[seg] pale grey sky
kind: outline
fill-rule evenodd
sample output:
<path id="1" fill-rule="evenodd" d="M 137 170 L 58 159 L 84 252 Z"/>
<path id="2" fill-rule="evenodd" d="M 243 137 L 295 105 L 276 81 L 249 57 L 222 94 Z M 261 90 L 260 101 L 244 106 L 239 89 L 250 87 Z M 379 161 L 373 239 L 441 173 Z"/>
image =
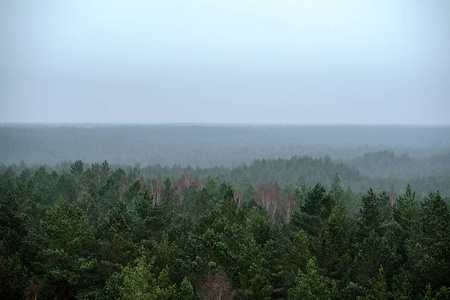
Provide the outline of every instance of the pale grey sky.
<path id="1" fill-rule="evenodd" d="M 202 123 L 341 124 L 450 124 L 450 0 L 352 0 L 294 0 L 241 0 L 145 1 L 136 0 L 112 1 L 0 0 L 0 122 Z"/>

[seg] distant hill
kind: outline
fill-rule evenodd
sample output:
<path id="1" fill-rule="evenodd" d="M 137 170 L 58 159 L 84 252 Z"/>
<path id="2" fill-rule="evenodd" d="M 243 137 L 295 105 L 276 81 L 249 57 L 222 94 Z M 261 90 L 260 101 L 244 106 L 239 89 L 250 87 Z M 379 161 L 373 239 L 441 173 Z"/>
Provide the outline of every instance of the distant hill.
<path id="1" fill-rule="evenodd" d="M 47 164 L 54 165 L 63 161 L 73 161 L 80 159 L 86 162 L 98 162 L 106 160 L 111 163 L 151 165 L 158 164 L 170 166 L 176 164 L 205 167 L 222 166 L 232 167 L 250 163 L 255 159 L 273 159 L 307 155 L 313 158 L 319 158 L 327 155 L 335 159 L 351 160 L 367 153 L 389 149 L 397 154 L 408 153 L 410 157 L 428 157 L 441 154 L 450 148 L 450 127 L 412 126 L 279 126 L 159 125 L 89 125 L 78 124 L 52 125 L 32 124 L 24 125 L 2 124 L 0 128 L 0 162 L 7 165 L 23 161 L 28 164 Z"/>

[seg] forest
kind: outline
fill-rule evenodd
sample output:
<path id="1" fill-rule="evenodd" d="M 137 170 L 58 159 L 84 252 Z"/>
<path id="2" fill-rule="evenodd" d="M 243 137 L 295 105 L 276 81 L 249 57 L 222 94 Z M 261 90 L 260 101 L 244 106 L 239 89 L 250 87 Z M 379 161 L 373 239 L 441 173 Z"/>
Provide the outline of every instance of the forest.
<path id="1" fill-rule="evenodd" d="M 175 126 L 95 127 L 1 126 L 0 134 L 0 299 L 450 299 L 450 136 L 448 127 L 300 127 L 195 127 Z"/>

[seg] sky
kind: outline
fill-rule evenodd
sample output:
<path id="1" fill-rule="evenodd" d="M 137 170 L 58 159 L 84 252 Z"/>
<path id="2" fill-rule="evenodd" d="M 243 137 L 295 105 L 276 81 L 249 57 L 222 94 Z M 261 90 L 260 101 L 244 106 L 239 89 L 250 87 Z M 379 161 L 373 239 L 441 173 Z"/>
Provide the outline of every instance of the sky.
<path id="1" fill-rule="evenodd" d="M 0 0 L 0 123 L 135 123 L 306 124 L 397 124 L 450 125 L 450 1 L 446 0 L 320 0 L 234 0 L 150 1 L 138 0 L 116 1 Z"/>

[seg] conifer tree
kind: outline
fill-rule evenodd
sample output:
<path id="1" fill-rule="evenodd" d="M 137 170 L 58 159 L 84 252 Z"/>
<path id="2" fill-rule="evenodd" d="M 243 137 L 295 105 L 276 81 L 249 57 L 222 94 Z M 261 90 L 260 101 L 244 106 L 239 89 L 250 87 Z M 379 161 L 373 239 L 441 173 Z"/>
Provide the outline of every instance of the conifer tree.
<path id="1" fill-rule="evenodd" d="M 310 259 L 307 264 L 306 272 L 299 271 L 296 280 L 294 287 L 291 288 L 288 293 L 288 299 L 305 299 L 309 300 L 330 299 L 334 298 L 334 295 L 336 295 L 336 286 L 335 282 L 331 280 L 327 277 L 321 274 L 321 270 L 317 266 L 313 259 Z"/>
<path id="2" fill-rule="evenodd" d="M 43 260 L 37 263 L 41 265 L 41 269 L 49 285 L 45 289 L 56 292 L 53 297 L 63 297 L 71 299 L 78 295 L 88 296 L 96 291 L 92 289 L 99 280 L 98 263 L 94 255 L 96 252 L 97 247 L 95 239 L 82 211 L 62 199 L 57 202 L 54 207 L 47 211 L 45 217 L 35 238 L 41 246 L 40 258 Z"/>
<path id="3" fill-rule="evenodd" d="M 175 295 L 176 287 L 175 285 L 170 283 L 169 278 L 169 272 L 168 268 L 164 268 L 159 274 L 154 272 L 153 265 L 154 259 L 149 259 L 144 249 L 141 249 L 141 255 L 135 260 L 136 266 L 127 265 L 122 271 L 123 283 L 119 290 L 121 294 L 122 299 L 127 300 L 158 300 L 169 299 Z"/>

